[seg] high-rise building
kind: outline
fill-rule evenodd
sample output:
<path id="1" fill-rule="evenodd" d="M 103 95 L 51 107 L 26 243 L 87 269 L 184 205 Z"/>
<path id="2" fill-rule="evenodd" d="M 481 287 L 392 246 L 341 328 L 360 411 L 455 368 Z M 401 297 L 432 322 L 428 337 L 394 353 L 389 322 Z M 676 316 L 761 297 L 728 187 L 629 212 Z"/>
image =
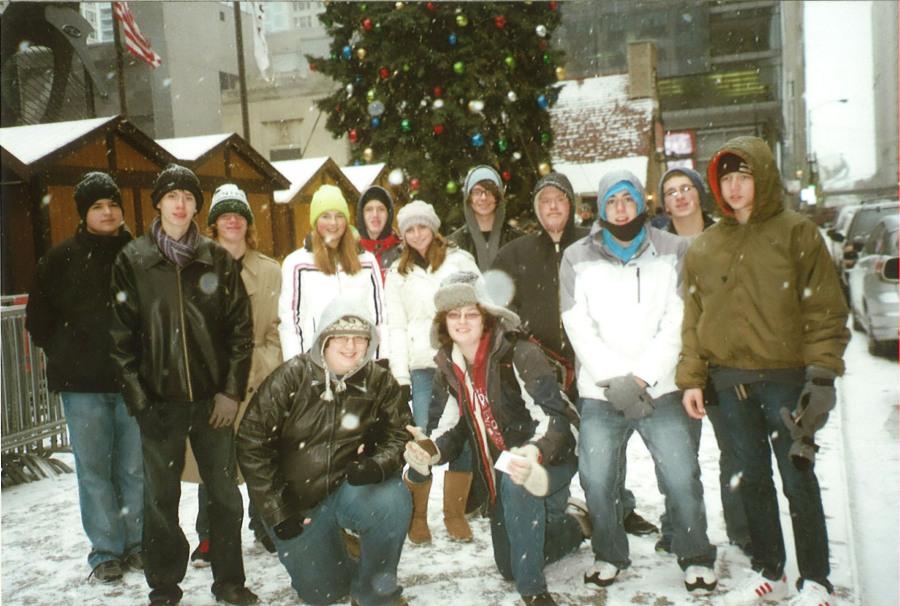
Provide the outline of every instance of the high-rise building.
<path id="1" fill-rule="evenodd" d="M 802 3 L 758 0 L 606 0 L 602 3 L 577 0 L 561 3 L 562 21 L 554 42 L 567 51 L 567 77 L 576 78 L 627 72 L 628 42 L 651 41 L 657 47 L 658 84 L 661 119 L 667 135 L 667 161 L 688 164 L 703 171 L 712 153 L 730 137 L 747 134 L 763 137 L 772 147 L 790 187 L 797 188 L 806 181 L 806 168 Z"/>
<path id="2" fill-rule="evenodd" d="M 898 113 L 898 47 L 898 3 L 893 1 L 877 1 L 872 3 L 872 27 L 873 89 L 876 157 L 876 172 L 871 180 L 872 186 L 888 188 L 896 196 L 898 181 Z"/>

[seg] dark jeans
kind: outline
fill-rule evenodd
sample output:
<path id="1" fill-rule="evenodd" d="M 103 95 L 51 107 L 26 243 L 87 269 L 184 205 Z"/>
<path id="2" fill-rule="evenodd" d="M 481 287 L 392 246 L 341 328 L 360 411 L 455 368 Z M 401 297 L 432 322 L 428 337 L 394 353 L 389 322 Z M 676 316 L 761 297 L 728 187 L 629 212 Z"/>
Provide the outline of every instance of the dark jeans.
<path id="1" fill-rule="evenodd" d="M 209 530 L 210 526 L 209 517 L 209 493 L 204 483 L 198 484 L 198 509 L 195 526 L 195 529 L 198 535 L 198 539 L 202 541 L 209 538 Z M 249 528 L 256 533 L 266 533 L 265 527 L 251 500 L 247 509 L 249 521 Z"/>
<path id="2" fill-rule="evenodd" d="M 210 559 L 215 584 L 231 583 L 243 586 L 245 580 L 240 541 L 243 507 L 242 500 L 236 484 L 236 475 L 233 428 L 229 426 L 215 429 L 209 425 L 212 400 L 197 402 L 166 402 L 153 404 L 159 411 L 168 434 L 162 441 L 142 435 L 144 466 L 144 506 L 143 553 L 146 579 L 151 589 L 150 598 L 165 597 L 180 599 L 182 592 L 178 585 L 184 577 L 188 561 L 189 545 L 179 525 L 178 510 L 181 493 L 181 475 L 184 467 L 185 441 L 189 435 L 202 480 L 208 489 L 211 546 Z"/>
<path id="3" fill-rule="evenodd" d="M 547 467 L 550 486 L 547 497 L 537 497 L 512 481 L 509 475 L 500 472 L 499 492 L 495 507 L 491 510 L 490 521 L 495 563 L 504 579 L 515 581 L 517 590 L 522 596 L 531 596 L 547 591 L 543 570 L 545 564 L 553 562 L 576 550 L 584 538 L 578 522 L 565 513 L 571 480 L 577 469 L 576 461 L 565 464 Z"/>
<path id="4" fill-rule="evenodd" d="M 828 578 L 830 571 L 827 533 L 819 486 L 812 466 L 806 471 L 797 470 L 788 456 L 792 438 L 780 415 L 780 408 L 794 409 L 803 387 L 800 383 L 757 382 L 746 385 L 747 400 L 739 400 L 735 390 L 730 388 L 718 391 L 719 404 L 729 436 L 734 445 L 742 475 L 740 491 L 750 528 L 753 554 L 752 567 L 770 578 L 780 578 L 783 573 L 786 556 L 771 463 L 771 453 L 775 454 L 785 495 L 789 503 L 798 562 L 801 579 L 809 579 L 833 590 Z"/>

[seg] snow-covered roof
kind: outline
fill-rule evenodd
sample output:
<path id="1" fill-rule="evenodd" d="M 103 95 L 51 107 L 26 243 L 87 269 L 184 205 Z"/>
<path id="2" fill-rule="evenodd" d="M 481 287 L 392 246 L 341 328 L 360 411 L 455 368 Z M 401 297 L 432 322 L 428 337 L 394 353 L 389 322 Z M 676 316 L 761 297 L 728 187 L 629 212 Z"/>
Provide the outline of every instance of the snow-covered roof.
<path id="1" fill-rule="evenodd" d="M 649 99 L 628 100 L 628 75 L 621 74 L 577 80 L 563 81 L 557 102 L 551 110 L 551 122 L 555 140 L 552 156 L 554 163 L 592 163 L 633 156 L 648 156 L 652 153 L 651 144 L 654 125 L 653 118 L 656 101 Z"/>
<path id="2" fill-rule="evenodd" d="M 276 203 L 289 203 L 297 194 L 330 158 L 326 156 L 325 157 L 309 158 L 294 160 L 276 161 L 271 164 L 290 181 L 291 185 L 288 189 L 275 191 L 274 196 Z"/>
<path id="3" fill-rule="evenodd" d="M 627 170 L 633 173 L 641 182 L 645 186 L 648 164 L 648 158 L 644 156 L 629 156 L 631 157 L 618 158 L 599 162 L 585 163 L 576 163 L 560 162 L 553 165 L 553 169 L 564 174 L 570 179 L 576 194 L 583 195 L 596 195 L 600 179 L 607 173 L 614 170 Z"/>
<path id="4" fill-rule="evenodd" d="M 0 146 L 25 165 L 29 165 L 111 121 L 117 119 L 116 115 L 100 118 L 0 128 Z"/>
<path id="5" fill-rule="evenodd" d="M 371 164 L 341 167 L 341 169 L 357 190 L 361 192 L 373 183 L 385 167 L 385 163 L 378 163 L 376 164 Z"/>
<path id="6" fill-rule="evenodd" d="M 189 137 L 162 139 L 155 140 L 156 142 L 179 160 L 194 161 L 229 138 L 234 133 L 221 133 L 219 134 Z"/>

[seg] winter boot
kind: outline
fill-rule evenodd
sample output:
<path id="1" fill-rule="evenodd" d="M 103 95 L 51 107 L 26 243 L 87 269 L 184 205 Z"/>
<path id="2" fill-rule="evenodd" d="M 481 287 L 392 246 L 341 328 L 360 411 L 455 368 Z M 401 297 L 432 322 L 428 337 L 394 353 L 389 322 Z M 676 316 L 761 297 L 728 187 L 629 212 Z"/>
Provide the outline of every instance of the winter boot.
<path id="1" fill-rule="evenodd" d="M 419 483 L 415 483 L 405 479 L 404 481 L 412 496 L 413 509 L 408 533 L 408 537 L 411 542 L 415 544 L 422 544 L 431 543 L 432 537 L 428 526 L 427 513 L 429 496 L 433 478 L 429 477 L 425 482 Z"/>
<path id="2" fill-rule="evenodd" d="M 444 522 L 451 540 L 463 542 L 472 541 L 472 532 L 465 518 L 465 509 L 473 476 L 471 472 L 464 472 L 446 471 L 444 477 Z"/>

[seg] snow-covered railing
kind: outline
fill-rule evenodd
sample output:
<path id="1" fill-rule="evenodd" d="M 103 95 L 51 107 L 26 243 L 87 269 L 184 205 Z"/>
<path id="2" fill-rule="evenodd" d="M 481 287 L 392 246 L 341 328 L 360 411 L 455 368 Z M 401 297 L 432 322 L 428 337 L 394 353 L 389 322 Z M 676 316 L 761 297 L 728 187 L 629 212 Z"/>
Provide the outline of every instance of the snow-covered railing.
<path id="1" fill-rule="evenodd" d="M 70 471 L 64 464 L 46 456 L 68 446 L 67 431 L 59 394 L 48 392 L 45 360 L 42 350 L 34 345 L 25 327 L 25 310 L 27 294 L 0 298 L 0 317 L 2 321 L 2 349 L 0 395 L 2 402 L 2 482 L 4 486 L 42 478 L 54 473 Z"/>

